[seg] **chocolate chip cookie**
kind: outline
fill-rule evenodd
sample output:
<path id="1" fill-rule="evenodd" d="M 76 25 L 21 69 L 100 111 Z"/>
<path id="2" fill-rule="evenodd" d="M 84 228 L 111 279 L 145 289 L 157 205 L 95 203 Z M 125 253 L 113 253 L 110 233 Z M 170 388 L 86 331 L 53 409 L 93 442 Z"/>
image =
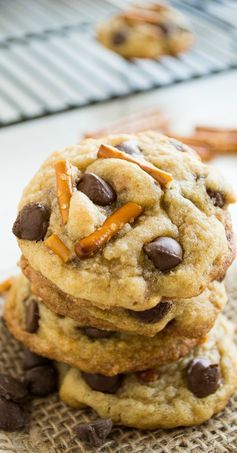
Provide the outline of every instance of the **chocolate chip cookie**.
<path id="1" fill-rule="evenodd" d="M 120 14 L 108 19 L 98 27 L 97 34 L 97 38 L 103 45 L 126 58 L 158 58 L 166 54 L 176 55 L 189 49 L 193 42 L 193 36 L 182 14 L 166 5 L 156 4 L 138 5 L 133 6 L 128 10 L 126 10 Z"/>
<path id="2" fill-rule="evenodd" d="M 42 301 L 30 293 L 30 283 L 21 275 L 15 281 L 8 295 L 4 310 L 4 318 L 9 329 L 17 339 L 23 342 L 26 347 L 38 354 L 79 368 L 87 372 L 96 372 L 108 375 L 114 375 L 125 372 L 140 370 L 150 366 L 171 362 L 186 354 L 197 344 L 198 340 L 184 337 L 176 332 L 172 325 L 166 327 L 163 331 L 151 338 L 99 329 L 88 326 L 82 327 L 75 321 L 67 317 L 58 316 L 49 310 Z"/>
<path id="3" fill-rule="evenodd" d="M 189 354 L 175 363 L 162 366 L 153 370 L 111 378 L 96 374 L 81 373 L 77 368 L 61 368 L 61 379 L 60 398 L 66 403 L 73 407 L 90 406 L 102 417 L 110 417 L 115 424 L 145 429 L 164 428 L 172 428 L 180 426 L 188 426 L 202 423 L 224 408 L 237 386 L 237 351 L 232 339 L 232 325 L 221 315 L 216 325 L 209 334 L 207 340 L 197 347 Z"/>
<path id="4" fill-rule="evenodd" d="M 86 139 L 79 144 L 53 154 L 43 165 L 24 191 L 13 231 L 18 238 L 22 253 L 32 267 L 70 297 L 83 299 L 91 304 L 101 308 L 123 308 L 135 311 L 143 311 L 156 306 L 163 299 L 194 297 L 201 293 L 211 281 L 222 278 L 234 257 L 233 237 L 227 205 L 235 201 L 235 197 L 230 187 L 216 170 L 203 164 L 191 149 L 177 141 L 163 136 L 155 132 L 146 132 L 135 135 L 124 135 L 110 136 L 103 139 Z"/>
<path id="5" fill-rule="evenodd" d="M 88 303 L 82 299 L 70 297 L 61 291 L 45 277 L 30 266 L 26 259 L 21 258 L 21 267 L 24 273 L 31 283 L 34 294 L 40 297 L 48 308 L 59 315 L 67 316 L 75 320 L 77 324 L 83 326 L 87 325 L 100 329 L 111 331 L 119 331 L 152 337 L 165 328 L 168 323 L 172 321 L 174 330 L 185 337 L 195 338 L 202 337 L 210 330 L 214 323 L 218 314 L 223 310 L 227 301 L 227 297 L 223 283 L 215 281 L 209 284 L 208 288 L 197 297 L 190 299 L 183 299 L 161 300 L 158 305 L 150 309 L 143 311 L 136 311 L 119 308 L 109 309 L 101 309 Z"/>

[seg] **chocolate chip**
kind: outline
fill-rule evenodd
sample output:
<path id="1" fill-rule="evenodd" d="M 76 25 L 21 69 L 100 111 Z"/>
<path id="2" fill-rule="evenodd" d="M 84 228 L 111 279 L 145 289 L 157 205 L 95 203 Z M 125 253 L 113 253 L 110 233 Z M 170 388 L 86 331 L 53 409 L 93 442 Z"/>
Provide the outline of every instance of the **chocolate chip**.
<path id="1" fill-rule="evenodd" d="M 143 311 L 138 311 L 128 310 L 131 316 L 132 316 L 140 321 L 144 323 L 155 323 L 159 321 L 168 313 L 172 306 L 173 305 L 169 302 L 160 302 L 158 305 L 150 309 Z"/>
<path id="2" fill-rule="evenodd" d="M 94 203 L 99 205 L 104 206 L 108 205 L 116 201 L 117 195 L 113 189 L 108 183 L 98 176 L 92 173 L 84 173 L 77 185 L 78 190 L 82 192 L 90 198 Z"/>
<path id="3" fill-rule="evenodd" d="M 46 396 L 55 391 L 56 391 L 57 387 L 58 378 L 56 370 L 52 365 L 47 365 L 43 366 L 38 366 L 34 368 L 30 369 L 26 371 L 25 376 L 24 382 L 25 382 L 29 391 L 32 395 L 41 396 Z"/>
<path id="4" fill-rule="evenodd" d="M 104 330 L 102 330 L 92 327 L 84 327 L 82 330 L 84 334 L 90 338 L 94 339 L 98 339 L 109 338 L 113 335 L 113 332 Z"/>
<path id="5" fill-rule="evenodd" d="M 182 152 L 186 151 L 186 149 L 183 143 L 182 143 L 175 139 L 169 139 L 169 141 L 177 150 Z"/>
<path id="6" fill-rule="evenodd" d="M 25 348 L 24 352 L 23 365 L 23 369 L 26 370 L 42 365 L 50 364 L 51 362 L 48 358 L 38 355 Z"/>
<path id="7" fill-rule="evenodd" d="M 150 258 L 156 268 L 162 271 L 167 271 L 175 267 L 181 263 L 183 257 L 183 253 L 182 249 L 180 245 L 177 241 L 170 237 L 159 237 L 153 241 L 143 246 L 143 250 L 146 255 Z"/>
<path id="8" fill-rule="evenodd" d="M 90 423 L 87 424 L 87 423 L 79 425 L 76 429 L 76 431 L 80 439 L 84 441 L 91 447 L 98 447 L 102 445 L 107 437 L 110 433 L 112 429 L 113 424 L 111 419 L 99 419 L 94 422 Z"/>
<path id="9" fill-rule="evenodd" d="M 83 377 L 86 382 L 93 390 L 105 393 L 115 393 L 119 388 L 121 384 L 122 380 L 122 376 L 123 375 L 119 374 L 115 376 L 103 376 L 105 375 L 91 373 L 81 372 L 81 373 Z"/>
<path id="10" fill-rule="evenodd" d="M 39 327 L 39 317 L 40 319 L 39 313 L 39 309 L 37 301 L 34 299 L 30 299 L 26 306 L 26 311 L 25 326 L 25 330 L 30 333 L 36 333 Z"/>
<path id="11" fill-rule="evenodd" d="M 0 396 L 1 398 L 5 398 L 6 400 L 10 400 L 17 403 L 20 403 L 25 402 L 28 396 L 28 392 L 25 386 L 19 381 L 8 375 L 2 374 L 0 374 Z"/>
<path id="12" fill-rule="evenodd" d="M 5 431 L 12 432 L 16 431 L 25 427 L 27 420 L 26 413 L 24 409 L 18 404 L 9 400 L 3 399 L 5 398 L 0 397 L 0 429 L 1 429 Z"/>
<path id="13" fill-rule="evenodd" d="M 215 207 L 223 208 L 225 204 L 225 200 L 224 196 L 221 192 L 210 190 L 212 189 L 207 189 L 207 193 L 211 199 Z"/>
<path id="14" fill-rule="evenodd" d="M 127 140 L 129 141 L 125 141 L 117 145 L 116 146 L 117 149 L 130 155 L 137 155 L 141 154 L 141 153 L 136 141 L 134 140 Z"/>
<path id="15" fill-rule="evenodd" d="M 126 31 L 122 30 L 118 31 L 116 31 L 111 37 L 111 43 L 116 46 L 116 45 L 120 45 L 126 42 L 127 41 L 127 37 L 128 35 Z"/>
<path id="16" fill-rule="evenodd" d="M 189 390 L 196 396 L 199 398 L 203 398 L 207 396 L 216 392 L 220 384 L 220 370 L 218 364 L 212 364 L 206 359 L 199 358 L 191 361 L 188 365 L 186 372 L 187 385 Z"/>
<path id="17" fill-rule="evenodd" d="M 17 218 L 13 226 L 13 234 L 20 239 L 35 241 L 43 240 L 46 234 L 49 224 L 50 212 L 49 208 L 45 206 L 40 203 L 30 203 L 23 208 L 18 214 Z"/>
<path id="18" fill-rule="evenodd" d="M 171 24 L 167 23 L 160 23 L 156 25 L 158 30 L 161 31 L 162 31 L 162 33 L 166 36 L 170 35 L 173 27 L 172 26 Z"/>

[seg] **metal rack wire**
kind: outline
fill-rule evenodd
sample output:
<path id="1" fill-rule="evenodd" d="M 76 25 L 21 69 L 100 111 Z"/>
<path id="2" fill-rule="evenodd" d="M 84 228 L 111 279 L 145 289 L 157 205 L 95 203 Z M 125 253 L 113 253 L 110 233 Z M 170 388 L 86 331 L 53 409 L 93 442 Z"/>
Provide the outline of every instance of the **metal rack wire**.
<path id="1" fill-rule="evenodd" d="M 191 51 L 177 58 L 166 56 L 157 61 L 145 60 L 128 61 L 101 46 L 94 38 L 95 23 L 118 11 L 118 5 L 108 0 L 56 0 L 0 0 L 0 128 L 9 125 L 95 103 L 184 81 L 237 67 L 237 52 L 234 38 L 230 30 L 235 29 L 234 24 L 227 27 L 227 18 L 217 17 L 216 10 L 212 12 L 210 0 L 208 12 L 199 7 L 197 0 L 191 2 L 176 0 L 172 3 L 186 14 L 196 35 L 196 44 Z M 221 9 L 224 2 L 218 2 Z"/>

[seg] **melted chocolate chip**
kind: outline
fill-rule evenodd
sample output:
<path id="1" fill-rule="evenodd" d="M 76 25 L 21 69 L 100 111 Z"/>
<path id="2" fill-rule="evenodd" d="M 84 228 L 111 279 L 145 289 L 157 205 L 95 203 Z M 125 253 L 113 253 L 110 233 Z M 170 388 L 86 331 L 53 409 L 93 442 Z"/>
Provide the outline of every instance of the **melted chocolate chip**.
<path id="1" fill-rule="evenodd" d="M 83 333 L 90 338 L 94 339 L 98 339 L 109 338 L 113 335 L 113 332 L 104 330 L 102 330 L 92 327 L 86 327 L 82 328 Z"/>
<path id="2" fill-rule="evenodd" d="M 143 250 L 146 255 L 150 258 L 156 268 L 162 271 L 167 271 L 175 267 L 181 263 L 183 256 L 183 252 L 181 247 L 179 243 L 174 239 L 170 237 L 159 237 L 153 241 L 143 246 Z"/>
<path id="3" fill-rule="evenodd" d="M 26 370 L 25 377 L 24 381 L 29 391 L 32 395 L 41 396 L 46 396 L 53 392 L 57 389 L 58 378 L 56 370 L 52 365 L 47 365 L 43 366 L 39 366 Z"/>
<path id="4" fill-rule="evenodd" d="M 41 356 L 38 355 L 25 348 L 24 352 L 23 365 L 23 369 L 26 370 L 39 366 L 44 365 L 52 363 L 51 362 L 48 358 Z"/>
<path id="5" fill-rule="evenodd" d="M 33 299 L 32 299 L 27 303 L 26 308 L 25 330 L 30 333 L 36 333 L 39 327 L 39 317 L 40 319 L 39 313 L 39 309 L 37 301 Z"/>
<path id="6" fill-rule="evenodd" d="M 20 239 L 28 240 L 33 241 L 33 240 L 38 241 L 43 240 L 46 234 L 49 224 L 50 212 L 49 208 L 45 206 L 40 203 L 30 203 L 23 208 L 18 214 L 17 218 L 13 226 L 13 234 Z"/>
<path id="7" fill-rule="evenodd" d="M 6 400 L 10 400 L 16 403 L 20 403 L 24 402 L 27 398 L 28 396 L 28 392 L 25 386 L 19 381 L 8 375 L 2 374 L 0 374 L 0 396 L 1 398 L 5 398 Z"/>
<path id="8" fill-rule="evenodd" d="M 182 152 L 186 151 L 184 144 L 175 139 L 169 139 L 169 141 L 177 150 Z"/>
<path id="9" fill-rule="evenodd" d="M 102 445 L 107 437 L 110 433 L 112 429 L 113 424 L 111 419 L 99 419 L 94 422 L 90 423 L 87 423 L 79 425 L 76 429 L 76 431 L 80 439 L 84 441 L 91 447 L 98 447 Z"/>
<path id="10" fill-rule="evenodd" d="M 207 193 L 211 199 L 215 207 L 223 208 L 225 204 L 225 200 L 224 196 L 221 192 L 210 190 L 212 189 L 207 189 Z"/>
<path id="11" fill-rule="evenodd" d="M 83 377 L 86 382 L 93 390 L 105 393 L 109 393 L 111 394 L 116 392 L 119 388 L 121 384 L 122 380 L 122 376 L 123 375 L 119 374 L 115 376 L 105 376 L 100 374 L 81 372 L 81 373 Z"/>
<path id="12" fill-rule="evenodd" d="M 1 429 L 8 432 L 13 432 L 21 429 L 25 427 L 27 420 L 26 413 L 22 407 L 18 404 L 14 402 L 1 397 L 0 398 L 0 429 Z"/>
<path id="13" fill-rule="evenodd" d="M 207 359 L 198 358 L 200 359 L 195 359 L 189 363 L 186 372 L 187 385 L 189 390 L 196 396 L 200 398 L 208 397 L 207 396 L 216 392 L 220 384 L 220 370 L 218 364 L 211 364 Z"/>
<path id="14" fill-rule="evenodd" d="M 150 309 L 143 311 L 136 311 L 128 310 L 131 316 L 132 316 L 140 321 L 144 323 L 155 323 L 159 321 L 168 313 L 172 306 L 172 304 L 168 302 L 160 302 L 158 305 Z"/>
<path id="15" fill-rule="evenodd" d="M 123 142 L 117 145 L 116 144 L 116 148 L 120 151 L 127 153 L 125 154 L 134 155 L 141 155 L 141 153 L 136 141 L 134 140 L 129 140 L 124 142 Z"/>
<path id="16" fill-rule="evenodd" d="M 108 183 L 98 176 L 92 173 L 84 173 L 77 185 L 77 189 L 82 192 L 86 195 L 96 204 L 101 206 L 105 206 L 110 204 L 116 201 L 117 195 L 113 189 Z"/>
<path id="17" fill-rule="evenodd" d="M 156 25 L 158 30 L 163 32 L 162 33 L 166 36 L 167 36 L 171 34 L 173 28 L 171 24 L 167 23 L 159 23 Z"/>
<path id="18" fill-rule="evenodd" d="M 126 31 L 122 30 L 118 31 L 116 31 L 111 37 L 111 43 L 116 46 L 125 43 L 127 41 L 127 37 L 128 35 Z"/>

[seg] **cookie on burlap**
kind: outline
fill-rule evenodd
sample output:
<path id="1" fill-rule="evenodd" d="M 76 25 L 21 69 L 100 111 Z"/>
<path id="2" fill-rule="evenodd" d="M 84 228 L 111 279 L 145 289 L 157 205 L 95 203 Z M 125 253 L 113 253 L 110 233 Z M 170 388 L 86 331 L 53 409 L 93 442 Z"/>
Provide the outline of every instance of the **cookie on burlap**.
<path id="1" fill-rule="evenodd" d="M 173 9 L 166 5 L 162 5 L 158 4 L 134 5 L 130 9 L 108 19 L 99 25 L 97 33 L 97 39 L 106 47 L 127 58 L 158 58 L 163 55 L 169 54 L 176 55 L 189 49 L 193 42 L 193 37 L 185 19 L 178 11 Z"/>
<path id="2" fill-rule="evenodd" d="M 172 362 L 185 355 L 198 343 L 197 339 L 187 338 L 176 333 L 172 325 L 168 326 L 161 332 L 152 338 L 147 338 L 137 335 L 104 331 L 87 327 L 83 329 L 73 319 L 58 316 L 49 310 L 42 302 L 30 293 L 30 285 L 24 276 L 19 276 L 15 281 L 8 295 L 4 308 L 4 318 L 11 333 L 29 349 L 38 354 L 79 368 L 89 373 L 93 372 L 111 376 L 126 372 L 146 369 L 151 366 Z"/>
<path id="3" fill-rule="evenodd" d="M 191 149 L 174 140 L 152 131 L 135 135 L 122 135 L 106 137 L 102 139 L 87 139 L 76 145 L 54 154 L 45 162 L 24 191 L 19 208 L 19 214 L 13 228 L 23 254 L 33 268 L 47 278 L 62 291 L 72 297 L 83 299 L 91 304 L 104 308 L 120 307 L 139 311 L 154 307 L 162 298 L 189 298 L 200 294 L 211 281 L 222 278 L 234 257 L 233 236 L 227 205 L 235 201 L 234 194 L 217 170 L 203 164 Z"/>
<path id="4" fill-rule="evenodd" d="M 91 406 L 101 417 L 111 418 L 115 424 L 124 425 L 143 429 L 166 428 L 195 425 L 204 422 L 224 408 L 237 386 L 237 351 L 232 339 L 233 333 L 232 326 L 221 314 L 219 319 L 203 344 L 196 347 L 189 355 L 175 363 L 159 367 L 153 372 L 130 374 L 126 375 L 114 389 L 110 388 L 108 382 L 103 382 L 100 377 L 81 374 L 79 370 L 75 368 L 68 369 L 64 367 L 61 370 L 60 398 L 66 403 L 73 407 Z M 92 389 L 99 386 L 104 386 L 104 392 Z"/>
<path id="5" fill-rule="evenodd" d="M 124 309 L 116 308 L 108 310 L 97 307 L 84 302 L 84 300 L 71 297 L 61 291 L 46 278 L 41 274 L 33 269 L 23 257 L 21 260 L 21 268 L 24 273 L 31 283 L 33 293 L 43 299 L 43 303 L 51 310 L 59 315 L 66 316 L 75 320 L 79 326 L 90 326 L 106 330 L 119 331 L 152 337 L 165 328 L 168 323 L 172 320 L 174 330 L 181 335 L 192 338 L 196 338 L 204 336 L 212 327 L 218 315 L 225 307 L 227 300 L 225 288 L 223 283 L 215 281 L 209 284 L 208 288 L 198 296 L 192 299 L 166 300 L 161 301 L 155 308 L 142 312 L 136 312 Z"/>

